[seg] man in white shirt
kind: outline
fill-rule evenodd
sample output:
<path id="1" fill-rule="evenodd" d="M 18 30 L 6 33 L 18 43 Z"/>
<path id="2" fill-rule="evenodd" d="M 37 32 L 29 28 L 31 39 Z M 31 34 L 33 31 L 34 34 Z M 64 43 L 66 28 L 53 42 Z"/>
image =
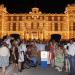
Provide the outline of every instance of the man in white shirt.
<path id="1" fill-rule="evenodd" d="M 74 39 L 72 39 L 69 41 L 71 42 L 66 45 L 70 48 L 68 50 L 69 52 L 69 58 L 71 69 L 71 74 L 74 75 L 75 75 L 75 46 Z"/>

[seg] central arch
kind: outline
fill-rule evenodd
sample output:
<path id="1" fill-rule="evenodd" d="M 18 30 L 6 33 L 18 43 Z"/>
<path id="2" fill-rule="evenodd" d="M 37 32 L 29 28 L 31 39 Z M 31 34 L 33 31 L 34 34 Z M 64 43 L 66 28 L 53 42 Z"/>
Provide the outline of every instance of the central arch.
<path id="1" fill-rule="evenodd" d="M 61 35 L 59 34 L 52 34 L 51 36 L 51 40 L 54 40 L 59 41 L 61 39 Z"/>
<path id="2" fill-rule="evenodd" d="M 10 36 L 16 39 L 20 39 L 20 35 L 18 34 L 10 34 Z"/>

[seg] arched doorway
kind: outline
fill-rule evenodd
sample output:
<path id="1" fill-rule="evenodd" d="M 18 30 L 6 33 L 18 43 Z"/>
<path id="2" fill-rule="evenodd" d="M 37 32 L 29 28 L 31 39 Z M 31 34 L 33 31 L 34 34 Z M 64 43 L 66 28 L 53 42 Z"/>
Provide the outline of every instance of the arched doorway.
<path id="1" fill-rule="evenodd" d="M 59 34 L 52 34 L 51 36 L 51 40 L 53 40 L 60 41 L 61 37 L 61 35 Z"/>
<path id="2" fill-rule="evenodd" d="M 20 35 L 18 34 L 11 34 L 9 35 L 15 39 L 20 39 Z"/>

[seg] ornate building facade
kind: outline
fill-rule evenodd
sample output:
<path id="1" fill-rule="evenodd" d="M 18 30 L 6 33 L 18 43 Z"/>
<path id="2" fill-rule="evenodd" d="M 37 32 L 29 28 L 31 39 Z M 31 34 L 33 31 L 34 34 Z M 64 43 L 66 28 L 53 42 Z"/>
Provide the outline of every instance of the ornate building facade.
<path id="1" fill-rule="evenodd" d="M 49 13 L 43 13 L 38 9 L 40 8 L 33 8 L 31 9 L 33 10 L 28 13 L 22 13 L 18 14 L 16 13 L 12 14 L 7 12 L 6 7 L 3 6 L 5 5 L 0 5 L 0 33 L 1 37 L 5 35 L 16 34 L 18 34 L 22 37 L 20 38 L 31 39 L 41 39 L 39 40 L 46 39 L 50 39 L 52 34 L 59 34 L 61 35 L 61 39 L 66 39 L 75 38 L 75 4 L 72 4 L 68 5 L 65 9 L 64 13 L 56 14 L 58 13 L 51 13 L 53 14 Z"/>

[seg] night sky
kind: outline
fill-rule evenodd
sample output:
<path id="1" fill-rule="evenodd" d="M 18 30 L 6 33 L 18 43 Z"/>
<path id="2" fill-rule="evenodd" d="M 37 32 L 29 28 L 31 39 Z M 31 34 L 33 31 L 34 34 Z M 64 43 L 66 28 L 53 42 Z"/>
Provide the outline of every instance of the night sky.
<path id="1" fill-rule="evenodd" d="M 30 9 L 34 7 L 39 7 L 40 8 L 40 12 L 41 11 L 44 13 L 63 13 L 65 9 L 65 6 L 66 8 L 67 4 L 70 4 L 75 3 L 75 0 L 0 0 L 0 4 L 4 4 L 7 8 L 7 11 L 10 13 L 26 13 L 32 10 Z"/>

